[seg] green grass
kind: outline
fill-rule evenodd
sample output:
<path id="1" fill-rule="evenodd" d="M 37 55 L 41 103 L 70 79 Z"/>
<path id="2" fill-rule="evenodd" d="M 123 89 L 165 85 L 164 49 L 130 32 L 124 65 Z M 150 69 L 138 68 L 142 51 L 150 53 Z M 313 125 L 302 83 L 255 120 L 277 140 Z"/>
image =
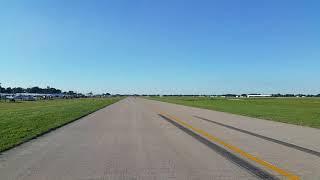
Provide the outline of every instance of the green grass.
<path id="1" fill-rule="evenodd" d="M 66 124 L 79 118 L 120 100 L 122 98 L 107 98 L 95 99 L 91 98 L 89 99 L 56 100 L 41 101 L 8 103 L 9 102 L 0 102 L 0 152 L 6 150 L 51 130 Z"/>
<path id="2" fill-rule="evenodd" d="M 201 108 L 214 110 L 258 118 L 281 122 L 299 125 L 312 127 L 316 128 L 320 128 L 320 98 L 252 98 L 234 99 L 216 98 L 194 97 L 153 97 L 149 99 L 162 101 L 172 103 Z"/>

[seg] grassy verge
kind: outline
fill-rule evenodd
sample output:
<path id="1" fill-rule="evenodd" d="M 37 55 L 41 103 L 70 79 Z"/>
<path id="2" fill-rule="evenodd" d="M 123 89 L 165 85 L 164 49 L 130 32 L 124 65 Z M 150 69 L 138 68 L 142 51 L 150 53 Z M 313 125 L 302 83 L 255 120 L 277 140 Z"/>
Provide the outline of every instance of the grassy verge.
<path id="1" fill-rule="evenodd" d="M 184 105 L 214 110 L 247 116 L 265 119 L 275 121 L 299 125 L 312 127 L 316 128 L 320 128 L 320 98 L 262 98 L 234 99 L 216 98 L 194 97 L 153 97 L 149 99 Z"/>
<path id="2" fill-rule="evenodd" d="M 38 101 L 30 102 L 20 102 L 12 103 L 0 102 L 0 152 L 6 150 L 31 139 L 44 133 L 66 124 L 95 111 L 120 100 L 121 98 L 104 98 L 99 99 L 83 99 L 61 100 Z"/>

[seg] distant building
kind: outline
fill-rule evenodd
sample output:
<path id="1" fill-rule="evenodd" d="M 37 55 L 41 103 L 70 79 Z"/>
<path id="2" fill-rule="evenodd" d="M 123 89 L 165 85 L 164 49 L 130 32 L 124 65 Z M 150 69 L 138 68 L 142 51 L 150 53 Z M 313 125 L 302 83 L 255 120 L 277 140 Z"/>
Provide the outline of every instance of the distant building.
<path id="1" fill-rule="evenodd" d="M 272 97 L 272 95 L 266 94 L 248 94 L 247 96 L 248 98 L 253 97 Z"/>

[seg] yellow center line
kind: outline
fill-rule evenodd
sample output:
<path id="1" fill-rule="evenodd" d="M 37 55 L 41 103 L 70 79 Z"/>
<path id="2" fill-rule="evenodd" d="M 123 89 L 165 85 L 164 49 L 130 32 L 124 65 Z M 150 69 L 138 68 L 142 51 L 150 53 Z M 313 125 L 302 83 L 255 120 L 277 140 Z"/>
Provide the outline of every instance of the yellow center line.
<path id="1" fill-rule="evenodd" d="M 274 171 L 290 180 L 298 180 L 301 178 L 300 177 L 284 170 L 276 166 L 257 157 L 248 153 L 233 145 L 229 144 L 214 136 L 201 129 L 197 128 L 196 128 L 185 122 L 175 117 L 168 115 L 164 113 L 158 113 L 163 116 L 167 117 L 185 127 L 212 141 L 217 143 L 234 152 L 235 153 L 239 154 L 241 156 L 251 160 L 270 170 Z"/>

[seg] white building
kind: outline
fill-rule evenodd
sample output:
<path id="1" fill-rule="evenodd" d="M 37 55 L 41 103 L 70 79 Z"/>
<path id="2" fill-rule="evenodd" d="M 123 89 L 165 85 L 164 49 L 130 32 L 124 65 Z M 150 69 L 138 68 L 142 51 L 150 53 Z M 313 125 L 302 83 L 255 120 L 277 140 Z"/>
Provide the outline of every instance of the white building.
<path id="1" fill-rule="evenodd" d="M 263 94 L 253 95 L 248 94 L 247 96 L 248 98 L 253 97 L 271 97 L 272 95 Z"/>

